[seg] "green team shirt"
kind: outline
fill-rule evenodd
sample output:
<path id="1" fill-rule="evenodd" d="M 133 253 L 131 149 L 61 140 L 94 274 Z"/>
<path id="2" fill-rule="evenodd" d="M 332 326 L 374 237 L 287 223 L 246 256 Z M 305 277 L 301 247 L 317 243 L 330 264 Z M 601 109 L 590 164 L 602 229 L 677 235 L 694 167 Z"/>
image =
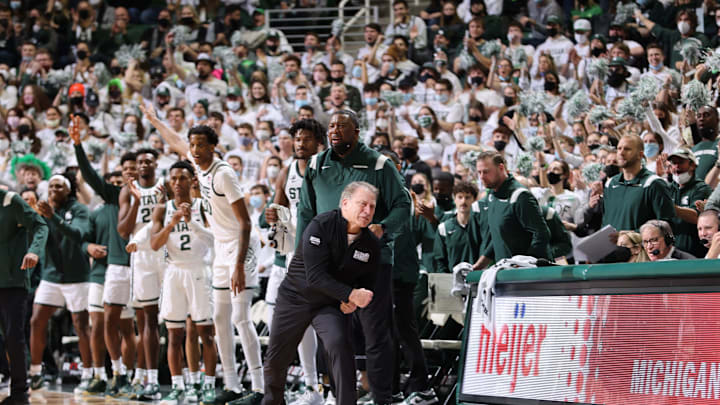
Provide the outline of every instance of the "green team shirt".
<path id="1" fill-rule="evenodd" d="M 393 256 L 394 260 L 393 269 L 393 279 L 402 282 L 412 284 L 418 283 L 417 282 L 421 264 L 418 258 L 417 246 L 425 239 L 434 238 L 436 229 L 423 217 L 419 215 L 412 215 L 411 220 L 402 225 L 401 231 L 393 236 L 394 241 Z"/>
<path id="2" fill-rule="evenodd" d="M 442 222 L 438 227 L 434 244 L 434 258 L 436 273 L 451 273 L 454 266 L 462 262 L 473 264 L 483 255 L 487 255 L 490 245 L 487 219 L 485 210 L 478 212 L 471 212 L 467 225 L 462 226 L 457 220 L 457 214 Z"/>
<path id="3" fill-rule="evenodd" d="M 713 140 L 715 141 L 704 140 L 695 145 L 692 149 L 693 152 L 698 161 L 697 167 L 695 173 L 695 177 L 699 180 L 704 181 L 707 174 L 710 171 L 717 161 L 718 155 L 717 147 L 718 139 Z"/>
<path id="4" fill-rule="evenodd" d="M 75 145 L 75 152 L 79 168 L 86 183 L 102 198 L 106 205 L 113 205 L 119 211 L 119 197 L 121 188 L 113 185 L 104 181 L 91 166 L 83 148 L 81 145 Z M 130 266 L 130 255 L 125 250 L 128 240 L 121 237 L 117 230 L 117 213 L 110 228 L 107 248 L 108 254 L 107 259 L 107 263 L 117 265 L 126 266 Z"/>
<path id="5" fill-rule="evenodd" d="M 674 205 L 666 182 L 643 167 L 634 179 L 628 181 L 624 179 L 622 172 L 607 180 L 604 189 L 603 206 L 604 212 L 602 226 L 611 225 L 617 230 L 637 230 L 647 221 L 653 219 L 660 219 L 671 223 L 675 215 Z"/>
<path id="6" fill-rule="evenodd" d="M 700 242 L 698 235 L 696 224 L 686 222 L 674 216 L 671 223 L 675 237 L 675 246 L 679 249 L 700 258 L 705 256 L 707 250 Z M 670 186 L 672 198 L 675 205 L 696 210 L 695 202 L 699 200 L 704 200 L 708 198 L 712 192 L 711 188 L 703 181 L 697 179 L 693 179 L 681 188 L 677 183 L 673 182 Z"/>
<path id="7" fill-rule="evenodd" d="M 315 215 L 335 209 L 339 206 L 341 193 L 347 184 L 356 181 L 366 181 L 380 190 L 372 223 L 384 225 L 385 230 L 382 240 L 384 244 L 381 260 L 383 264 L 392 264 L 392 236 L 400 231 L 402 225 L 410 216 L 410 197 L 403 185 L 403 180 L 397 169 L 387 157 L 370 148 L 359 142 L 343 159 L 333 152 L 331 148 L 316 155 L 311 159 L 306 170 L 297 211 L 297 231 L 296 235 L 300 236 Z M 296 237 L 296 246 L 302 238 Z"/>
<path id="8" fill-rule="evenodd" d="M 30 285 L 30 275 L 33 269 L 20 270 L 25 253 L 33 253 L 43 260 L 49 232 L 48 227 L 44 219 L 22 200 L 18 194 L 0 189 L 0 257 L 4 258 L 0 262 L 0 288 L 23 288 L 29 291 Z"/>
<path id="9" fill-rule="evenodd" d="M 82 244 L 85 238 L 85 233 L 89 227 L 89 211 L 87 207 L 73 199 L 69 199 L 63 206 L 56 209 L 52 217 L 46 219 L 49 226 L 49 237 L 47 245 L 48 259 L 44 263 L 41 275 L 42 280 L 58 283 L 75 283 L 88 281 L 89 267 L 89 258 L 82 248 Z"/>
<path id="10" fill-rule="evenodd" d="M 553 260 L 554 259 L 569 255 L 572 251 L 572 245 L 571 238 L 557 212 L 552 207 L 544 206 L 542 210 L 546 223 L 550 232 L 550 247 Z"/>
<path id="11" fill-rule="evenodd" d="M 90 225 L 86 231 L 85 241 L 82 246 L 82 251 L 87 253 L 87 248 L 90 243 L 106 246 L 110 244 L 110 234 L 116 231 L 118 213 L 119 209 L 117 205 L 103 204 L 91 212 L 88 223 Z M 89 274 L 89 281 L 95 283 L 104 284 L 107 267 L 107 257 L 99 259 L 94 259 Z"/>
<path id="12" fill-rule="evenodd" d="M 497 191 L 490 191 L 487 206 L 487 217 L 491 236 L 492 256 L 497 261 L 517 255 L 526 255 L 538 258 L 551 258 L 550 245 L 550 234 L 537 201 L 533 195 L 510 175 Z"/>

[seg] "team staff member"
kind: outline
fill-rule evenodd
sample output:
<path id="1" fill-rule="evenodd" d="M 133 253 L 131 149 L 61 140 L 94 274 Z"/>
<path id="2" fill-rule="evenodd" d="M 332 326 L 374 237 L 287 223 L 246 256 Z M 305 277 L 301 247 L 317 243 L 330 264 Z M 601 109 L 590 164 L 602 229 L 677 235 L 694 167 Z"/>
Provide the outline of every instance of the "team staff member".
<path id="1" fill-rule="evenodd" d="M 0 264 L 0 328 L 3 332 L 9 364 L 11 381 L 10 394 L 3 402 L 4 405 L 29 405 L 27 390 L 25 329 L 26 316 L 25 312 L 28 293 L 30 286 L 30 270 L 37 265 L 40 256 L 44 254 L 48 236 L 48 226 L 40 216 L 15 193 L 0 188 L 0 250 L 6 253 Z"/>
<path id="2" fill-rule="evenodd" d="M 351 329 L 351 313 L 370 304 L 374 295 L 375 279 L 380 271 L 380 242 L 374 233 L 368 229 L 373 218 L 379 193 L 378 189 L 366 182 L 356 181 L 346 186 L 341 194 L 340 208 L 318 215 L 306 226 L 289 267 L 287 276 L 280 286 L 264 368 L 266 385 L 262 405 L 278 405 L 283 403 L 288 368 L 295 357 L 295 351 L 307 328 L 312 325 L 323 342 L 331 367 L 336 389 L 337 405 L 349 405 L 357 403 L 356 376 Z"/>
<path id="3" fill-rule="evenodd" d="M 477 170 L 484 186 L 490 189 L 487 205 L 487 218 L 490 231 L 492 253 L 488 253 L 488 257 L 494 257 L 496 261 L 518 255 L 523 255 L 551 259 L 550 244 L 550 233 L 543 217 L 537 201 L 531 193 L 507 172 L 506 163 L 502 155 L 496 152 L 489 151 L 480 153 L 477 162 Z M 476 264 L 475 268 L 482 268 L 488 264 L 489 260 Z"/>
<path id="4" fill-rule="evenodd" d="M 403 224 L 410 216 L 410 199 L 403 185 L 403 180 L 393 163 L 389 159 L 359 142 L 359 127 L 356 114 L 350 111 L 339 111 L 332 114 L 328 128 L 328 134 L 331 148 L 314 156 L 306 170 L 298 211 L 297 234 L 301 235 L 307 225 L 314 216 L 334 209 L 339 205 L 341 193 L 345 186 L 354 181 L 365 181 L 380 189 L 380 196 L 370 230 L 383 241 L 381 268 L 374 291 L 375 298 L 370 306 L 358 312 L 365 336 L 369 382 L 376 404 L 388 404 L 392 402 L 393 344 L 391 337 L 392 315 L 392 294 L 391 290 L 392 262 L 391 235 L 398 232 Z"/>
<path id="5" fill-rule="evenodd" d="M 88 281 L 89 265 L 89 258 L 82 250 L 82 245 L 88 225 L 89 215 L 88 208 L 75 199 L 75 189 L 68 178 L 62 175 L 55 175 L 50 178 L 48 189 L 48 200 L 37 202 L 38 213 L 45 218 L 49 228 L 46 259 L 43 263 L 40 283 L 35 294 L 31 324 L 30 344 L 31 354 L 31 389 L 36 390 L 42 388 L 43 383 L 42 368 L 42 358 L 46 343 L 48 321 L 57 308 L 66 306 L 71 315 L 73 323 L 78 339 L 78 347 L 83 364 L 82 379 L 89 380 L 92 375 L 92 363 L 89 336 L 89 328 L 87 306 L 89 285 Z"/>
<path id="6" fill-rule="evenodd" d="M 691 150 L 686 148 L 678 148 L 668 158 L 673 179 L 670 188 L 677 216 L 672 218 L 671 224 L 675 235 L 675 246 L 679 249 L 698 257 L 704 257 L 708 250 L 700 242 L 696 228 L 698 213 L 695 202 L 707 199 L 712 192 L 711 188 L 701 179 L 696 178 L 695 173 L 697 166 L 697 159 Z"/>
<path id="7" fill-rule="evenodd" d="M 602 226 L 611 225 L 617 230 L 636 230 L 650 219 L 658 219 L 670 222 L 675 215 L 675 210 L 671 195 L 665 181 L 642 166 L 643 150 L 644 145 L 641 138 L 635 135 L 627 135 L 622 137 L 618 144 L 617 153 L 617 159 L 621 172 L 606 181 L 604 189 L 603 204 L 603 219 Z"/>

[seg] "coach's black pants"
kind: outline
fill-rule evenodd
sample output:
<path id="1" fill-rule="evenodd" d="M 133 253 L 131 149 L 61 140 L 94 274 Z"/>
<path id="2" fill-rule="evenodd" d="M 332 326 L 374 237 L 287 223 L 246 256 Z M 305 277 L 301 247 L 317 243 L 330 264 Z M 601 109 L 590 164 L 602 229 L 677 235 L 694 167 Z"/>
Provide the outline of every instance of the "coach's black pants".
<path id="1" fill-rule="evenodd" d="M 415 316 L 414 299 L 415 284 L 401 282 L 395 279 L 393 285 L 395 318 L 394 329 L 397 340 L 395 347 L 398 351 L 396 356 L 395 389 L 399 384 L 400 360 L 403 356 L 410 369 L 411 373 L 408 383 L 408 393 L 428 390 L 428 371 L 422 345 L 419 337 L 417 320 Z M 401 357 L 398 345 L 402 347 L 402 355 Z"/>
<path id="2" fill-rule="evenodd" d="M 27 392 L 26 355 L 25 328 L 26 317 L 25 304 L 28 294 L 24 288 L 4 288 L 0 290 L 0 326 L 5 334 L 6 351 L 9 361 L 11 384 L 11 396 L 19 396 L 23 395 Z"/>
<path id="3" fill-rule="evenodd" d="M 313 309 L 301 298 L 287 288 L 283 282 L 279 289 L 264 366 L 265 390 L 263 405 L 280 405 L 283 401 L 288 367 L 295 358 L 298 346 L 308 326 L 312 325 L 323 344 L 336 389 L 337 405 L 351 405 L 356 403 L 356 379 L 351 334 L 351 316 L 343 314 L 338 307 L 329 306 Z"/>

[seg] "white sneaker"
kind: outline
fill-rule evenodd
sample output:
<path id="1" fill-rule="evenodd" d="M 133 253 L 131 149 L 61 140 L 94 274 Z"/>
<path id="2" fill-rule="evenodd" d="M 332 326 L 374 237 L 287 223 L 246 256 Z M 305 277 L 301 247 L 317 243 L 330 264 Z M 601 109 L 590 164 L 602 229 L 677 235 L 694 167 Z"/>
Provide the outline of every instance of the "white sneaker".
<path id="1" fill-rule="evenodd" d="M 73 393 L 76 395 L 82 395 L 88 388 L 92 379 L 90 378 L 86 378 L 88 379 L 81 379 L 81 381 L 79 385 L 75 387 Z"/>
<path id="2" fill-rule="evenodd" d="M 325 400 L 324 405 L 336 405 L 336 399 L 334 396 L 332 391 L 331 390 L 328 394 L 328 395 Z"/>
<path id="3" fill-rule="evenodd" d="M 290 405 L 323 405 L 323 396 L 317 391 L 311 387 L 307 387 L 304 393 L 297 397 Z M 333 398 L 333 405 L 334 403 L 334 396 Z M 325 402 L 326 405 L 329 403 Z"/>

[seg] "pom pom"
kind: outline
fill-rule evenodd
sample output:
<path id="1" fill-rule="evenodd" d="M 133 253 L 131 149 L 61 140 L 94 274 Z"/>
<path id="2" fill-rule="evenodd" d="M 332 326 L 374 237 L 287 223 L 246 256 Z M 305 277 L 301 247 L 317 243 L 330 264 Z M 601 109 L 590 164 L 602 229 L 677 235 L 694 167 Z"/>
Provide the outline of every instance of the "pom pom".
<path id="1" fill-rule="evenodd" d="M 461 157 L 461 164 L 465 167 L 471 170 L 475 170 L 476 168 L 476 164 L 478 157 L 480 153 L 476 151 L 470 151 L 466 153 Z"/>
<path id="2" fill-rule="evenodd" d="M 550 104 L 550 97 L 543 91 L 530 91 L 528 92 L 524 92 L 520 94 L 520 101 L 519 112 L 526 117 L 535 114 L 545 113 L 546 106 Z"/>
<path id="3" fill-rule="evenodd" d="M 597 125 L 606 120 L 614 117 L 608 108 L 604 106 L 597 105 L 589 111 L 588 117 L 592 125 Z"/>
<path id="4" fill-rule="evenodd" d="M 628 22 L 634 21 L 634 14 L 636 9 L 638 9 L 637 5 L 633 2 L 625 4 L 619 3 L 617 4 L 615 17 L 613 20 L 613 24 L 623 25 Z"/>
<path id="5" fill-rule="evenodd" d="M 119 65 L 124 68 L 127 68 L 132 60 L 139 62 L 144 61 L 146 57 L 145 53 L 140 44 L 128 45 L 124 44 L 115 52 L 115 56 L 118 61 Z"/>
<path id="6" fill-rule="evenodd" d="M 240 62 L 240 60 L 233 51 L 233 49 L 229 47 L 225 46 L 218 46 L 213 49 L 213 56 L 222 66 L 225 71 L 231 71 L 235 70 L 237 66 Z"/>
<path id="7" fill-rule="evenodd" d="M 527 142 L 529 149 L 534 152 L 542 152 L 545 150 L 545 146 L 546 146 L 544 138 L 543 138 L 539 136 L 535 136 L 528 139 Z"/>
<path id="8" fill-rule="evenodd" d="M 492 41 L 485 41 L 480 47 L 480 52 L 484 57 L 490 58 L 493 56 L 500 56 L 502 49 L 501 44 L 499 40 L 494 40 Z"/>
<path id="9" fill-rule="evenodd" d="M 184 44 L 188 44 L 191 40 L 190 36 L 191 34 L 191 30 L 189 27 L 182 25 L 177 25 L 171 29 L 170 32 L 173 36 L 173 46 L 178 46 Z"/>
<path id="10" fill-rule="evenodd" d="M 531 154 L 523 152 L 517 156 L 516 161 L 516 171 L 521 175 L 525 177 L 530 177 L 531 173 L 533 169 L 533 158 Z"/>
<path id="11" fill-rule="evenodd" d="M 700 60 L 701 54 L 701 42 L 695 38 L 686 38 L 682 43 L 681 48 L 679 52 L 683 59 L 687 61 L 691 66 L 697 65 Z"/>
<path id="12" fill-rule="evenodd" d="M 603 58 L 591 58 L 587 65 L 586 70 L 587 76 L 592 80 L 597 79 L 603 81 L 607 78 L 609 70 L 609 63 L 607 59 Z"/>
<path id="13" fill-rule="evenodd" d="M 703 55 L 704 60 L 703 62 L 706 67 L 714 74 L 720 72 L 720 53 L 712 49 L 708 49 Z"/>
<path id="14" fill-rule="evenodd" d="M 630 97 L 632 100 L 641 104 L 645 105 L 655 99 L 660 90 L 658 81 L 650 76 L 645 76 L 640 79 L 635 87 L 631 90 Z"/>
<path id="15" fill-rule="evenodd" d="M 694 79 L 682 87 L 681 98 L 682 104 L 686 105 L 696 112 L 702 107 L 711 103 L 711 96 L 709 90 L 699 81 Z"/>
<path id="16" fill-rule="evenodd" d="M 73 76 L 71 72 L 67 72 L 64 70 L 53 70 L 51 69 L 48 73 L 46 78 L 41 80 L 41 84 L 47 85 L 51 87 L 57 88 L 61 88 L 69 86 L 72 82 Z"/>
<path id="17" fill-rule="evenodd" d="M 521 47 L 513 49 L 510 55 L 511 60 L 514 68 L 520 69 L 527 66 L 528 58 L 525 50 Z"/>
<path id="18" fill-rule="evenodd" d="M 590 100 L 586 93 L 582 92 L 577 92 L 569 99 L 565 106 L 565 112 L 570 118 L 574 120 L 582 114 L 590 110 Z"/>
<path id="19" fill-rule="evenodd" d="M 469 52 L 464 48 L 463 48 L 458 57 L 460 60 L 459 66 L 461 70 L 466 70 L 468 69 L 475 64 L 475 60 L 473 56 L 469 54 Z"/>
<path id="20" fill-rule="evenodd" d="M 580 90 L 580 86 L 578 82 L 574 79 L 570 79 L 559 85 L 559 91 L 565 99 L 570 99 Z"/>
<path id="21" fill-rule="evenodd" d="M 404 96 L 402 92 L 396 91 L 386 91 L 381 92 L 381 99 L 386 101 L 393 107 L 398 107 L 402 105 L 404 101 Z"/>
<path id="22" fill-rule="evenodd" d="M 66 143 L 53 143 L 49 149 L 48 155 L 48 159 L 51 167 L 55 172 L 63 171 L 67 166 L 69 162 L 68 156 L 73 156 L 74 153 L 71 145 Z"/>
<path id="23" fill-rule="evenodd" d="M 230 42 L 233 48 L 234 47 L 241 45 L 246 45 L 247 41 L 243 38 L 243 32 L 239 30 L 236 30 L 232 35 L 230 39 Z"/>
<path id="24" fill-rule="evenodd" d="M 123 149 L 128 150 L 132 149 L 134 145 L 138 138 L 135 133 L 119 132 L 111 135 L 114 141 Z"/>
<path id="25" fill-rule="evenodd" d="M 345 25 L 342 19 L 337 19 L 332 21 L 331 28 L 331 35 L 335 37 L 337 37 L 341 36 L 345 28 Z"/>
<path id="26" fill-rule="evenodd" d="M 93 72 L 98 79 L 98 83 L 97 87 L 102 88 L 106 86 L 108 82 L 112 79 L 112 77 L 105 64 L 101 62 L 99 62 L 94 65 Z"/>
<path id="27" fill-rule="evenodd" d="M 617 116 L 623 118 L 627 118 L 632 119 L 638 121 L 643 121 L 645 118 L 645 111 L 641 103 L 639 103 L 631 97 L 626 97 L 621 100 L 617 105 Z"/>
<path id="28" fill-rule="evenodd" d="M 589 163 L 582 168 L 582 176 L 584 180 L 587 184 L 600 180 L 603 169 L 603 165 L 599 163 Z"/>
<path id="29" fill-rule="evenodd" d="M 11 142 L 11 150 L 14 155 L 22 156 L 30 153 L 31 148 L 32 144 L 32 141 L 28 139 L 22 139 Z"/>
<path id="30" fill-rule="evenodd" d="M 88 154 L 92 155 L 96 161 L 106 152 L 108 146 L 106 142 L 91 138 L 85 144 L 86 149 L 87 147 Z"/>

